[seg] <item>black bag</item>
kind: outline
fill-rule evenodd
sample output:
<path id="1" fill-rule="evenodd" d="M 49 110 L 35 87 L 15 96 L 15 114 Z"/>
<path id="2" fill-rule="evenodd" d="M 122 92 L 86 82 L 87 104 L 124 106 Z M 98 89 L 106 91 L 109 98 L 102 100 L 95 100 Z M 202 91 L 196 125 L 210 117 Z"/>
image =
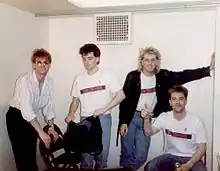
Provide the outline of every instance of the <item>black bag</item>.
<path id="1" fill-rule="evenodd" d="M 76 123 L 71 121 L 68 125 L 68 127 L 66 132 L 64 135 L 64 140 L 66 148 L 68 148 L 70 151 L 80 153 L 89 153 L 93 155 L 97 155 L 101 153 L 103 148 L 102 141 L 102 129 L 99 117 L 95 117 L 95 119 L 93 116 L 89 117 L 88 117 L 80 122 L 81 123 Z"/>

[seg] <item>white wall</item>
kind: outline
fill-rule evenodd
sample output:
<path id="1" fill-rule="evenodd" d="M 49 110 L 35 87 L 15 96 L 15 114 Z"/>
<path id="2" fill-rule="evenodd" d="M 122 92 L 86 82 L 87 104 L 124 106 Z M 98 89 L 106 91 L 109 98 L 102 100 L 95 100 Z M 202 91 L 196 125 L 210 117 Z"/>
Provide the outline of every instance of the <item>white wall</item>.
<path id="1" fill-rule="evenodd" d="M 214 90 L 215 94 L 214 95 L 214 118 L 213 123 L 214 121 L 214 125 L 213 136 L 214 134 L 213 143 L 213 169 L 214 171 L 220 170 L 220 166 L 219 165 L 219 170 L 217 168 L 217 162 L 216 158 L 217 154 L 220 155 L 220 145 L 219 147 L 220 141 L 219 133 L 220 127 L 219 121 L 220 119 L 220 114 L 219 116 L 220 108 L 219 104 L 220 98 L 220 75 L 218 74 L 220 71 L 220 63 L 219 57 L 220 55 L 220 47 L 219 49 L 220 41 L 220 7 L 217 8 L 216 19 L 216 39 L 215 43 L 216 51 L 216 58 L 215 67 L 216 65 L 215 71 L 215 75 Z"/>
<path id="2" fill-rule="evenodd" d="M 129 45 L 104 45 L 100 46 L 102 53 L 100 66 L 111 69 L 115 72 L 116 76 L 122 85 L 126 75 L 131 69 L 135 69 L 137 64 L 138 49 L 150 45 L 158 47 L 162 54 L 162 68 L 166 68 L 176 70 L 180 70 L 186 68 L 194 68 L 209 65 L 211 53 L 214 49 L 215 11 L 202 11 L 200 12 L 179 12 L 159 13 L 157 14 L 137 13 L 133 15 L 133 36 L 133 43 Z M 69 97 L 72 82 L 75 75 L 84 69 L 81 64 L 81 59 L 78 53 L 79 47 L 88 42 L 93 42 L 93 20 L 92 16 L 85 16 L 83 17 L 77 17 L 51 18 L 49 21 L 49 48 L 53 55 L 54 59 L 52 73 L 55 79 L 56 89 L 56 110 L 58 116 L 56 122 L 65 130 L 64 116 L 66 116 L 71 98 Z M 210 154 L 211 140 L 212 94 L 212 78 L 206 78 L 202 80 L 186 84 L 189 89 L 189 100 L 188 109 L 193 113 L 202 117 L 206 125 L 209 140 L 208 149 L 208 168 L 210 168 Z M 118 114 L 116 109 L 113 115 L 111 150 L 109 158 L 109 166 L 112 167 L 118 166 L 120 147 L 115 146 L 116 131 L 118 122 Z M 152 138 L 152 144 L 149 155 L 149 160 L 161 153 L 161 137 L 159 135 Z"/>
<path id="3" fill-rule="evenodd" d="M 17 76 L 24 72 L 31 71 L 31 65 L 30 57 L 33 49 L 39 47 L 48 47 L 48 19 L 40 18 L 35 18 L 33 14 L 27 12 L 21 11 L 15 8 L 7 6 L 1 3 L 0 4 L 0 24 L 1 22 L 0 31 L 0 50 L 1 48 L 0 59 L 1 63 L 0 72 L 1 85 L 0 94 L 1 94 L 0 99 L 0 165 L 1 171 L 14 171 L 15 167 L 11 151 L 11 147 L 6 130 L 5 119 L 5 114 L 7 110 L 8 106 L 8 101 L 12 95 L 14 86 L 14 82 Z"/>
<path id="4" fill-rule="evenodd" d="M 69 104 L 71 99 L 69 95 L 72 82 L 75 75 L 83 69 L 78 51 L 79 47 L 85 43 L 93 42 L 93 16 L 75 17 L 53 18 L 49 20 L 49 31 L 48 28 L 48 20 L 45 18 L 35 18 L 34 15 L 5 5 L 0 2 L 0 20 L 1 24 L 0 31 L 1 58 L 0 77 L 1 79 L 0 114 L 0 165 L 1 171 L 11 171 L 15 170 L 11 149 L 6 130 L 5 123 L 5 113 L 7 109 L 7 103 L 12 94 L 13 90 L 14 82 L 17 76 L 31 69 L 30 61 L 30 57 L 32 49 L 38 47 L 49 47 L 54 59 L 51 73 L 54 77 L 56 85 L 56 103 L 57 117 L 56 122 L 65 130 L 65 124 L 63 120 L 67 113 Z M 148 45 L 152 45 L 160 49 L 162 56 L 162 67 L 177 70 L 209 65 L 209 57 L 214 48 L 215 11 L 203 11 L 201 12 L 185 12 L 149 14 L 145 13 L 138 13 L 133 15 L 133 43 L 130 45 L 104 45 L 100 46 L 102 53 L 100 66 L 111 69 L 114 71 L 121 84 L 123 83 L 126 73 L 132 69 L 136 68 L 138 49 Z M 210 152 L 211 143 L 212 99 L 212 78 L 206 78 L 202 80 L 187 84 L 190 91 L 188 109 L 203 118 L 207 127 L 209 139 L 208 160 L 208 167 L 210 168 L 211 159 Z M 112 133 L 111 150 L 109 158 L 109 166 L 112 167 L 118 166 L 120 147 L 115 147 L 115 142 L 118 119 L 117 107 L 114 111 Z M 215 137 L 214 152 L 219 151 L 218 126 L 218 91 L 219 79 L 216 75 L 215 88 L 215 97 L 216 101 L 215 106 Z M 160 154 L 161 145 L 160 138 L 160 134 L 152 138 L 152 144 L 149 155 L 150 159 Z M 216 41 L 219 45 L 219 32 Z M 216 163 L 214 157 L 214 167 L 216 170 Z M 220 70 L 216 67 L 216 71 Z M 217 48 L 217 55 L 219 51 Z"/>

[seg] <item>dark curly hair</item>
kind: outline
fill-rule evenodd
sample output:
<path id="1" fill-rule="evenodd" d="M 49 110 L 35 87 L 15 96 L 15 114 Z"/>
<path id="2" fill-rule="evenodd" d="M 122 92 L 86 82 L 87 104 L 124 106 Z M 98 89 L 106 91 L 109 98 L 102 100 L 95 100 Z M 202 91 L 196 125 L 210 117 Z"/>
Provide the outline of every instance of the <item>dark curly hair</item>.
<path id="1" fill-rule="evenodd" d="M 81 47 L 79 51 L 79 54 L 83 56 L 83 55 L 87 55 L 89 53 L 93 52 L 95 58 L 96 57 L 100 57 L 101 56 L 101 52 L 99 48 L 98 49 L 97 45 L 90 43 L 88 44 L 86 44 Z M 99 64 L 99 63 L 100 62 L 96 63 Z"/>

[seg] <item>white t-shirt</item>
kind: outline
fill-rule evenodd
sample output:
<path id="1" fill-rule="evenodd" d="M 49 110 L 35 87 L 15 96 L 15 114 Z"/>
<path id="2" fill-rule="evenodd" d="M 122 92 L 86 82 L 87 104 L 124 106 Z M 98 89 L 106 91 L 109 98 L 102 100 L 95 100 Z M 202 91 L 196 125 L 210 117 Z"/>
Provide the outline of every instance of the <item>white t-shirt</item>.
<path id="1" fill-rule="evenodd" d="M 157 118 L 153 124 L 153 127 L 155 127 L 160 130 L 163 130 L 165 137 L 165 153 L 169 153 L 173 155 L 185 157 L 192 157 L 192 155 L 196 152 L 197 144 L 200 143 L 206 143 L 207 141 L 206 136 L 206 132 L 204 124 L 198 117 L 187 112 L 186 116 L 183 120 L 179 121 L 174 118 L 172 110 L 171 112 L 163 113 Z"/>
<path id="2" fill-rule="evenodd" d="M 145 76 L 142 72 L 141 74 L 141 92 L 137 107 L 136 109 L 139 111 L 141 111 L 144 107 L 145 104 L 147 104 L 148 113 L 149 112 L 153 112 L 155 106 L 157 102 L 156 91 L 156 79 L 155 75 L 151 76 Z"/>
<path id="3" fill-rule="evenodd" d="M 116 80 L 116 78 L 111 75 L 111 73 L 101 69 L 99 69 L 96 73 L 92 75 L 88 75 L 86 71 L 76 77 L 73 83 L 71 94 L 72 97 L 77 97 L 80 99 L 81 105 L 81 116 L 89 116 L 93 115 L 93 112 L 97 109 L 105 107 L 112 99 L 115 93 L 121 89 L 121 87 Z M 110 114 L 110 111 L 105 112 Z"/>

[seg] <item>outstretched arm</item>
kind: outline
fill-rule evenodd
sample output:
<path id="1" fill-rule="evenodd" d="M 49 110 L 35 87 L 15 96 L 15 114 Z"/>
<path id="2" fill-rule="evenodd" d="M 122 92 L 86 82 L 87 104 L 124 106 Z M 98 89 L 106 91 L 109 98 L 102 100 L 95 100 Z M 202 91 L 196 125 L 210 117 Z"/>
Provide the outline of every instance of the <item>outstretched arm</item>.
<path id="1" fill-rule="evenodd" d="M 214 69 L 215 61 L 215 54 L 214 52 L 211 56 L 210 66 L 194 69 L 188 69 L 178 72 L 176 72 L 170 71 L 169 76 L 170 76 L 170 80 L 173 84 L 174 85 L 181 85 L 191 81 L 202 79 L 202 78 L 210 76 L 210 72 Z"/>
<path id="2" fill-rule="evenodd" d="M 116 94 L 112 100 L 108 105 L 103 108 L 102 108 L 95 110 L 93 115 L 96 116 L 98 116 L 105 113 L 109 110 L 116 106 L 117 105 L 122 101 L 125 99 L 125 95 L 123 91 L 124 90 L 120 90 L 116 92 Z"/>

